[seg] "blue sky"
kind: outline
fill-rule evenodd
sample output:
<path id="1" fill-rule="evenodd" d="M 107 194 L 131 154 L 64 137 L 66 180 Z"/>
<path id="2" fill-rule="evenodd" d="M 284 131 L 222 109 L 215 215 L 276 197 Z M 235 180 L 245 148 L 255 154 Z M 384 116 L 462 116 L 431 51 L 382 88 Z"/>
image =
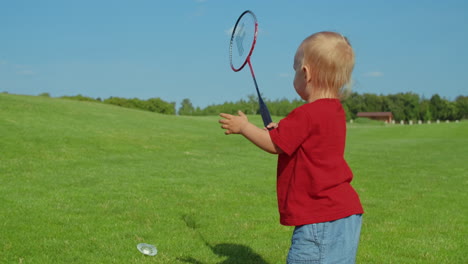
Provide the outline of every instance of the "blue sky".
<path id="1" fill-rule="evenodd" d="M 451 100 L 460 95 L 468 95 L 468 1 L 449 0 L 445 1 L 323 1 L 301 0 L 294 1 L 226 0 L 175 0 L 171 1 L 147 0 L 82 0 L 78 1 L 56 0 L 18 0 L 14 1 L 0 0 L 0 92 L 35 95 L 46 92 L 54 96 L 83 94 L 87 96 L 105 98 L 112 96 L 146 99 L 156 97 L 179 104 L 184 98 L 189 98 L 195 106 L 203 107 L 211 104 L 235 101 L 256 92 L 248 69 L 235 73 L 229 68 L 229 30 L 243 11 L 249 9 L 256 13 L 259 25 L 257 45 L 251 59 L 261 92 L 267 99 L 298 98 L 292 86 L 294 73 L 292 67 L 294 53 L 302 40 L 312 33 L 325 30 L 338 31 L 349 38 L 356 54 L 353 90 L 360 93 L 391 94 L 402 92 L 413 92 L 428 98 L 436 93 Z"/>

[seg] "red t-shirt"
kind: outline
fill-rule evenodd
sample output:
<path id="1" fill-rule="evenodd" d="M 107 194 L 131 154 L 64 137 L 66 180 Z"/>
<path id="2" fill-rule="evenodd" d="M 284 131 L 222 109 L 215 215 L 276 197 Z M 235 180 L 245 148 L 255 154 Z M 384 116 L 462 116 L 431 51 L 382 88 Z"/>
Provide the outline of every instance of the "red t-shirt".
<path id="1" fill-rule="evenodd" d="M 284 152 L 278 156 L 277 179 L 277 192 L 280 221 L 283 225 L 293 226 L 332 221 L 356 214 L 363 214 L 363 209 L 357 193 L 350 184 L 353 177 L 352 172 L 344 158 L 346 131 L 346 123 L 345 114 L 339 99 L 320 99 L 310 103 L 304 104 L 291 112 L 288 116 L 281 120 L 277 128 L 270 131 L 271 140 Z"/>

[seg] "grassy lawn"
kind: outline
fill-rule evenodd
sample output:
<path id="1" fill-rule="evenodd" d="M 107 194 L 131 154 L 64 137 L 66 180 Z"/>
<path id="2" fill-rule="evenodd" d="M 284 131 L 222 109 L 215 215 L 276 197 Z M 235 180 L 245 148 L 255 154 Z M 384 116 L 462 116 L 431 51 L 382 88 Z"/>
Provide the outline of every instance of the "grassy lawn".
<path id="1" fill-rule="evenodd" d="M 101 104 L 50 98 L 0 94 L 0 263 L 261 263 L 285 263 L 292 227 L 279 226 L 275 191 L 276 157 L 262 152 L 239 136 L 225 136 L 217 123 L 218 117 L 191 117 L 162 115 Z M 384 126 L 371 123 L 349 125 L 346 157 L 355 175 L 354 185 L 360 194 L 366 212 L 357 263 L 467 263 L 468 203 L 468 121 L 459 123 L 404 126 Z M 160 253 L 154 257 L 143 256 L 135 249 L 138 243 L 154 244 Z M 251 117 L 256 123 L 261 124 L 260 117 Z"/>

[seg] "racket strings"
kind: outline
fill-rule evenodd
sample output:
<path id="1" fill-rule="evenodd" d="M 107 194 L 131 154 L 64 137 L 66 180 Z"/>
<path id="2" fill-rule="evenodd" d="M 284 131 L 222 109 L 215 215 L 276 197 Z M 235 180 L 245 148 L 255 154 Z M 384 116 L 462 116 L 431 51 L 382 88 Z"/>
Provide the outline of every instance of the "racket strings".
<path id="1" fill-rule="evenodd" d="M 255 16 L 250 12 L 245 12 L 238 20 L 235 25 L 232 33 L 230 45 L 230 58 L 231 66 L 234 71 L 239 71 L 245 66 L 248 59 L 253 50 L 255 43 L 256 38 L 257 24 Z"/>
<path id="2" fill-rule="evenodd" d="M 242 56 L 244 52 L 244 40 L 246 36 L 246 33 L 244 29 L 245 24 L 243 22 L 242 25 L 241 25 L 238 33 L 235 38 L 236 42 L 236 46 L 238 51 L 239 56 Z"/>

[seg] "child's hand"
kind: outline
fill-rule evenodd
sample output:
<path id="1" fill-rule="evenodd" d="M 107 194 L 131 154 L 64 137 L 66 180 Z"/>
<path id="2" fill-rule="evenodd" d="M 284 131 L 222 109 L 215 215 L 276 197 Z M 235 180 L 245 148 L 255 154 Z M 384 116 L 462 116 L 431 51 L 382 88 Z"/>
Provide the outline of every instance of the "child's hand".
<path id="1" fill-rule="evenodd" d="M 264 130 L 268 130 L 266 131 L 273 129 L 274 129 L 278 127 L 278 123 L 272 122 L 271 123 L 267 125 L 264 129 Z"/>
<path id="2" fill-rule="evenodd" d="M 220 121 L 218 122 L 222 124 L 221 129 L 226 129 L 225 133 L 226 135 L 233 134 L 238 134 L 242 133 L 242 129 L 249 123 L 247 116 L 241 111 L 238 111 L 238 116 L 222 113 L 221 112 L 220 116 L 225 119 L 218 120 Z"/>

